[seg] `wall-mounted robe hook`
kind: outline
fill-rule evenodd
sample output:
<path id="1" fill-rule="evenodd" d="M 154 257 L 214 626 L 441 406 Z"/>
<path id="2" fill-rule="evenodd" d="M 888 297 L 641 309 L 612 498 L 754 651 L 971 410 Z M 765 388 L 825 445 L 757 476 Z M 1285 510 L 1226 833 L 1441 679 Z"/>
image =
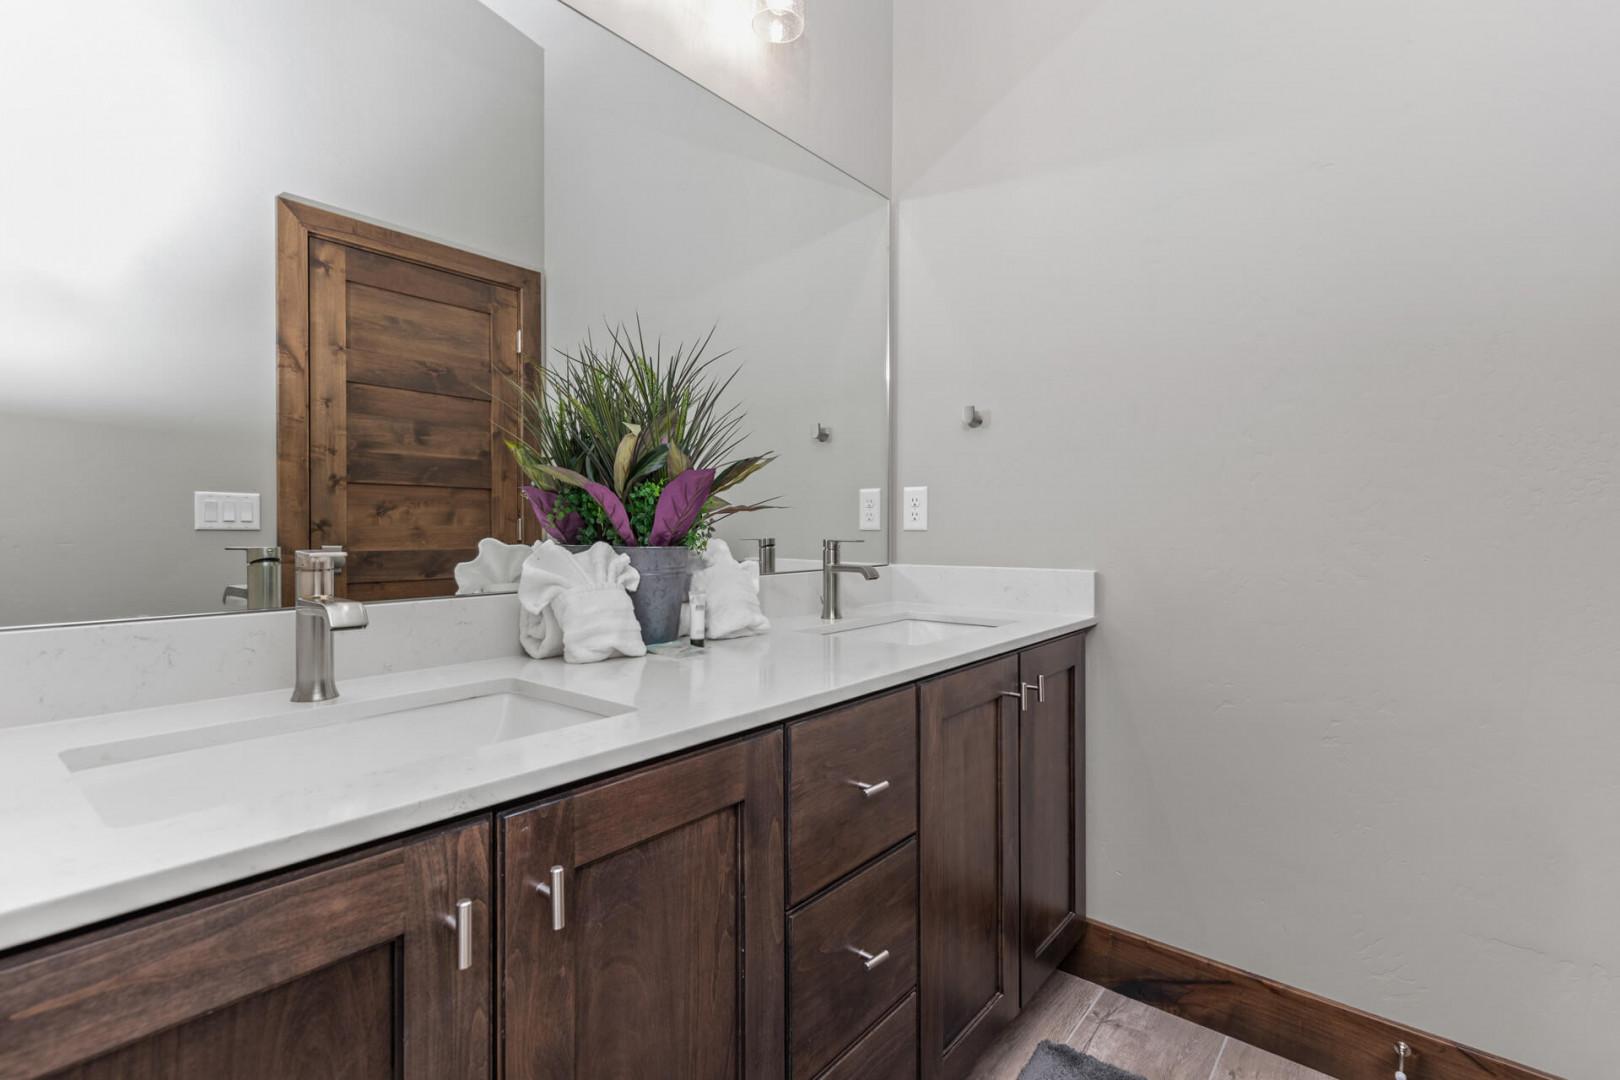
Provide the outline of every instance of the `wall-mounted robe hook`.
<path id="1" fill-rule="evenodd" d="M 1407 1075 L 1405 1071 L 1407 1058 L 1416 1056 L 1409 1045 L 1403 1041 L 1398 1041 L 1393 1045 L 1398 1057 L 1397 1069 L 1394 1075 L 1395 1080 L 1407 1080 Z"/>
<path id="2" fill-rule="evenodd" d="M 813 436 L 814 441 L 821 443 L 829 442 L 832 436 L 832 428 L 817 422 L 815 432 Z"/>
<path id="3" fill-rule="evenodd" d="M 975 405 L 969 405 L 964 408 L 963 415 L 963 425 L 971 429 L 981 428 L 985 422 L 985 417 Z"/>

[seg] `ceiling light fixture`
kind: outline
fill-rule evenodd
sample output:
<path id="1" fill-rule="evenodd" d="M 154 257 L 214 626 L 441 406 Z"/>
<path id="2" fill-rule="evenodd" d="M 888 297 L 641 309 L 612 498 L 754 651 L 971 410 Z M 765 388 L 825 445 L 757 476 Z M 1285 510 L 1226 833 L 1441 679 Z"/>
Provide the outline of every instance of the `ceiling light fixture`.
<path id="1" fill-rule="evenodd" d="M 755 31 L 764 40 L 773 44 L 785 44 L 795 41 L 802 35 L 804 27 L 804 0 L 755 0 L 752 24 Z"/>

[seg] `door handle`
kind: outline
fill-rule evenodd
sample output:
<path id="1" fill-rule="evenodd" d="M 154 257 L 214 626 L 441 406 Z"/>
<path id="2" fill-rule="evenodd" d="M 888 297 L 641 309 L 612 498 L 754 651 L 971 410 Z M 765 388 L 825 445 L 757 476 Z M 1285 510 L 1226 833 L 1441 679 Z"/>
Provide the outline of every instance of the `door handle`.
<path id="1" fill-rule="evenodd" d="M 454 919 L 457 944 L 457 970 L 466 972 L 473 964 L 473 901 L 468 898 L 457 901 Z"/>
<path id="2" fill-rule="evenodd" d="M 1003 691 L 1000 696 L 1014 698 L 1019 701 L 1020 711 L 1028 711 L 1030 706 L 1028 694 L 1032 691 L 1036 692 L 1038 702 L 1044 703 L 1045 699 L 1044 682 L 1044 676 L 1039 676 L 1036 684 L 1020 682 L 1018 689 L 1013 691 Z"/>
<path id="3" fill-rule="evenodd" d="M 565 909 L 564 866 L 554 865 L 549 872 L 549 883 L 533 883 L 535 891 L 549 898 L 552 912 L 552 929 L 559 932 L 565 928 Z"/>

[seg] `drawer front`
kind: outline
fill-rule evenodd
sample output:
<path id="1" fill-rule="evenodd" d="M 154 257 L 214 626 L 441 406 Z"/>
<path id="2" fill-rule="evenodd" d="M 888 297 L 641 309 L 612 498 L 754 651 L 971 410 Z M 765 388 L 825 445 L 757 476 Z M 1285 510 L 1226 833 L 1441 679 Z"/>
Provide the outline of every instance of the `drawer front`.
<path id="1" fill-rule="evenodd" d="M 918 1073 L 918 1029 L 917 995 L 913 993 L 843 1056 L 833 1063 L 817 1080 L 916 1080 Z"/>
<path id="2" fill-rule="evenodd" d="M 790 1074 L 796 1080 L 812 1078 L 916 986 L 917 974 L 917 844 L 914 839 L 862 872 L 788 917 Z M 888 955 L 874 963 L 857 954 L 856 948 L 874 956 Z"/>
<path id="3" fill-rule="evenodd" d="M 789 725 L 788 854 L 790 903 L 798 903 L 915 832 L 917 825 L 917 722 L 916 689 L 908 688 Z M 859 785 L 888 785 L 870 793 Z"/>

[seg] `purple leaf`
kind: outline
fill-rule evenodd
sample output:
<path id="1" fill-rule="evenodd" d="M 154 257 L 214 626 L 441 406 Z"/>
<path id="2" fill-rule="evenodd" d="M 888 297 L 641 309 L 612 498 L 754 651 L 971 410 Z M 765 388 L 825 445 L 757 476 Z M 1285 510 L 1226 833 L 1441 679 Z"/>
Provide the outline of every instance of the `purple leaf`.
<path id="1" fill-rule="evenodd" d="M 627 511 L 618 496 L 609 488 L 601 484 L 581 478 L 583 482 L 579 485 L 599 503 L 608 519 L 613 525 L 626 546 L 638 546 Z"/>
<path id="2" fill-rule="evenodd" d="M 688 469 L 669 481 L 661 493 L 655 509 L 653 524 L 648 539 L 648 546 L 668 546 L 681 542 L 695 524 L 712 489 L 715 473 L 713 469 Z"/>
<path id="3" fill-rule="evenodd" d="M 573 543 L 583 522 L 579 514 L 572 511 L 556 523 L 552 519 L 559 493 L 545 490 L 526 484 L 520 489 L 528 501 L 545 535 L 563 544 Z"/>

